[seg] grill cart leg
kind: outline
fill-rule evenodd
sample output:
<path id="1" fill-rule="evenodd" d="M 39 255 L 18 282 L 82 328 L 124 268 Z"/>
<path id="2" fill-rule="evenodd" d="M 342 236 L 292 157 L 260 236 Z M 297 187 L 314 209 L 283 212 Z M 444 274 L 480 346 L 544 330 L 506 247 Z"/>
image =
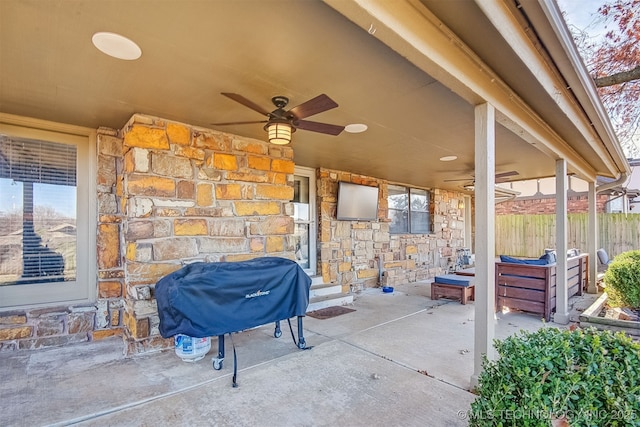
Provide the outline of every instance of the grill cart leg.
<path id="1" fill-rule="evenodd" d="M 224 335 L 219 335 L 218 338 L 218 356 L 217 358 L 213 358 L 213 369 L 216 370 L 221 370 L 223 366 L 224 357 L 225 357 L 224 339 Z"/>
<path id="2" fill-rule="evenodd" d="M 306 349 L 306 344 L 305 339 L 303 333 L 303 316 L 298 316 L 297 318 L 298 332 L 298 348 L 302 349 Z"/>
<path id="3" fill-rule="evenodd" d="M 275 327 L 274 336 L 276 338 L 280 338 L 282 334 L 280 326 L 280 321 L 276 321 L 275 323 Z"/>

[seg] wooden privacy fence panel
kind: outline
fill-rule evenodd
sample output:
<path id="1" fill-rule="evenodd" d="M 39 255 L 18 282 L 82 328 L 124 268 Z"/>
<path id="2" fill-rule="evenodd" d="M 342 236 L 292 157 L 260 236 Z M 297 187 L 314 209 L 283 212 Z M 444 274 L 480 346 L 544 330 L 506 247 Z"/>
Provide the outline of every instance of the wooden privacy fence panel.
<path id="1" fill-rule="evenodd" d="M 539 257 L 543 252 L 545 248 L 550 248 L 555 247 L 555 215 L 498 215 L 495 221 L 495 229 L 496 255 L 506 255 L 530 257 Z"/>
<path id="2" fill-rule="evenodd" d="M 545 248 L 555 248 L 555 215 L 550 214 L 542 215 L 502 215 L 496 216 L 495 226 L 496 232 L 496 255 L 501 254 L 526 257 L 538 257 L 543 253 Z M 604 248 L 611 258 L 620 253 L 634 249 L 640 249 L 640 214 L 598 214 L 598 248 Z M 588 251 L 588 213 L 568 214 L 568 248 L 577 248 L 581 251 Z"/>
<path id="3" fill-rule="evenodd" d="M 603 221 L 599 217 L 599 247 L 604 247 L 611 258 L 616 255 L 623 252 L 636 249 L 640 249 L 640 214 L 601 214 L 608 221 Z"/>

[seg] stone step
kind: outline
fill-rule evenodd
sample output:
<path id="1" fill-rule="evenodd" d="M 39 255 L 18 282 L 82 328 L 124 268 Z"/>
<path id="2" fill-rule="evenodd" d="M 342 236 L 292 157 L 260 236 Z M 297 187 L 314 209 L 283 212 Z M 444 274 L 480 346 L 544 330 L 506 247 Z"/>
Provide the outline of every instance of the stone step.
<path id="1" fill-rule="evenodd" d="M 336 306 L 348 305 L 353 303 L 353 295 L 339 293 L 324 295 L 315 297 L 310 299 L 309 305 L 307 309 L 307 312 L 329 307 Z"/>
<path id="2" fill-rule="evenodd" d="M 342 287 L 338 284 L 312 284 L 310 289 L 309 296 L 311 298 L 332 294 L 341 293 Z"/>
<path id="3" fill-rule="evenodd" d="M 309 276 L 312 280 L 311 286 L 324 284 L 324 282 L 322 276 L 323 275 L 317 275 L 313 276 Z"/>

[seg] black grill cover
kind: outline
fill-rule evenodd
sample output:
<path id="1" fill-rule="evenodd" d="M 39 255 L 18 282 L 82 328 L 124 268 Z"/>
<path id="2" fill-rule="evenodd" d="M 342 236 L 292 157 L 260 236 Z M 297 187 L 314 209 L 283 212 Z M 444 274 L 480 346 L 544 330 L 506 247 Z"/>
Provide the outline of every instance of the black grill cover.
<path id="1" fill-rule="evenodd" d="M 183 334 L 194 337 L 205 337 L 222 335 L 297 316 L 304 316 L 308 307 L 311 279 L 295 262 L 287 259 L 274 257 L 264 257 L 242 262 L 192 263 L 166 276 L 156 283 L 155 291 L 160 321 L 159 330 L 162 337 L 167 338 L 177 334 Z"/>

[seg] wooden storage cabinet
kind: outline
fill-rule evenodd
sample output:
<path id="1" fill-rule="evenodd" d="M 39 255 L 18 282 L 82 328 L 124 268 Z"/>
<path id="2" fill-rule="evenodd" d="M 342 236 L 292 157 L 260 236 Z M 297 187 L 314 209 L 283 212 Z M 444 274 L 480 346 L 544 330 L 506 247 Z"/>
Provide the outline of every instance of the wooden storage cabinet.
<path id="1" fill-rule="evenodd" d="M 499 262 L 495 265 L 496 295 L 496 310 L 500 310 L 504 307 L 530 312 L 542 315 L 546 321 L 550 321 L 551 315 L 556 306 L 556 284 L 557 268 L 556 264 L 542 265 L 533 265 Z M 588 254 L 581 254 L 577 256 L 569 258 L 567 265 L 568 271 L 567 282 L 568 296 L 581 295 L 588 282 Z"/>

